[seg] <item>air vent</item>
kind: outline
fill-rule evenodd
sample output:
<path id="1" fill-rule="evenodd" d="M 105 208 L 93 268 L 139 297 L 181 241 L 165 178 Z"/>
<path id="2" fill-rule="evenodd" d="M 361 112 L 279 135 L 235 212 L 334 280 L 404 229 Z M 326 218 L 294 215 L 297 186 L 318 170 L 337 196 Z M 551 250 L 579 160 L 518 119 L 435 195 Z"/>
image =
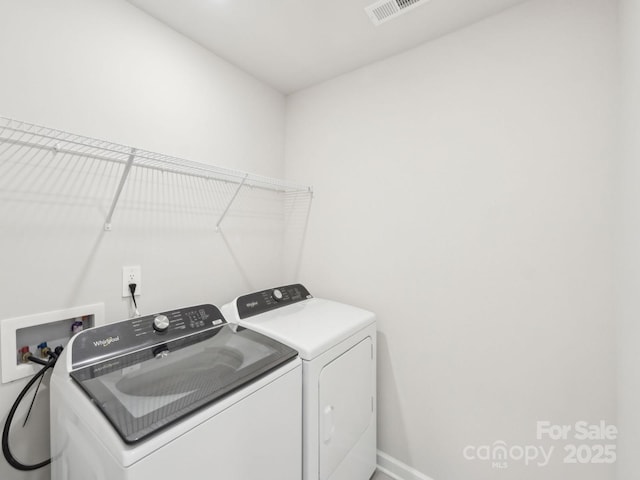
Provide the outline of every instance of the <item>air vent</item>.
<path id="1" fill-rule="evenodd" d="M 364 8 L 374 25 L 377 26 L 402 14 L 420 5 L 427 3 L 430 0 L 382 0 Z"/>

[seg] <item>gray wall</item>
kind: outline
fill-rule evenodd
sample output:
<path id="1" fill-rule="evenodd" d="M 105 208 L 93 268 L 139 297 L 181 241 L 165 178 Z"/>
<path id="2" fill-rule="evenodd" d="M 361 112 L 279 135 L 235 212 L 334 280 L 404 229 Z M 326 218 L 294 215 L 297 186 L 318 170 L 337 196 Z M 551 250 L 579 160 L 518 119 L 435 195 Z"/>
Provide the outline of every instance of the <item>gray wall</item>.
<path id="1" fill-rule="evenodd" d="M 315 295 L 346 301 L 375 311 L 379 316 L 379 449 L 435 479 L 611 479 L 615 471 L 612 465 L 564 465 L 564 442 L 537 441 L 536 421 L 572 425 L 579 421 L 615 423 L 615 331 L 613 319 L 611 204 L 617 81 L 617 3 L 609 0 L 538 0 L 525 3 L 489 19 L 402 54 L 290 96 L 287 101 L 286 175 L 314 184 L 316 194 L 299 275 Z M 512 462 L 505 471 L 494 470 L 488 462 L 464 460 L 463 448 L 491 444 L 501 439 L 511 445 L 540 445 L 557 448 L 547 468 Z"/>
<path id="2" fill-rule="evenodd" d="M 620 427 L 618 480 L 629 480 L 637 478 L 640 465 L 638 450 L 640 443 L 640 417 L 637 412 L 640 401 L 640 358 L 638 347 L 640 343 L 640 332 L 638 294 L 640 287 L 640 191 L 638 187 L 640 180 L 640 137 L 637 132 L 640 121 L 640 99 L 638 87 L 640 83 L 640 3 L 635 0 L 622 0 L 620 4 L 621 46 L 623 64 L 622 103 L 622 125 L 620 141 L 620 161 L 616 179 L 616 278 L 618 334 L 618 414 Z"/>
<path id="3" fill-rule="evenodd" d="M 282 279 L 282 202 L 260 192 L 243 193 L 223 225 L 223 234 L 214 232 L 221 201 L 215 199 L 215 191 L 203 182 L 136 170 L 115 214 L 112 232 L 103 232 L 103 222 L 118 178 L 116 169 L 98 162 L 67 157 L 53 159 L 30 153 L 11 156 L 20 163 L 0 161 L 0 319 L 105 301 L 107 322 L 130 316 L 129 302 L 121 297 L 122 265 L 141 264 L 145 291 L 139 303 L 142 314 L 200 301 L 222 304 L 241 292 L 279 283 Z M 200 161 L 273 176 L 282 176 L 284 97 L 147 16 L 124 1 L 73 0 L 0 1 L 0 115 Z M 47 393 L 45 388 L 26 430 L 17 428 L 12 436 L 15 453 L 28 463 L 48 457 Z M 0 386 L 0 422 L 25 382 L 19 381 Z M 0 458 L 0 479 L 47 479 L 48 469 L 26 474 L 15 472 Z"/>

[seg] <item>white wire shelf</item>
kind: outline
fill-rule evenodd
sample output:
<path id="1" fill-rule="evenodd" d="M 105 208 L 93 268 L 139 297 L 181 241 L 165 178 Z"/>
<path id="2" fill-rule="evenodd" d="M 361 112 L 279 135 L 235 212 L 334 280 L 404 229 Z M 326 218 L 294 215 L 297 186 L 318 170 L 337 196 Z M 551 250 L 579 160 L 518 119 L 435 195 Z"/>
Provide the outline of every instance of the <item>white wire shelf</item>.
<path id="1" fill-rule="evenodd" d="M 128 178 L 131 168 L 136 167 L 236 184 L 238 186 L 216 224 L 218 228 L 237 196 L 243 187 L 251 187 L 289 194 L 313 194 L 312 187 L 283 180 L 183 159 L 94 138 L 88 137 L 4 117 L 0 117 L 0 145 L 7 145 L 27 149 L 36 149 L 64 155 L 92 159 L 124 165 L 123 172 L 113 197 L 109 211 L 105 220 L 105 230 L 111 230 L 111 221 L 120 197 Z"/>

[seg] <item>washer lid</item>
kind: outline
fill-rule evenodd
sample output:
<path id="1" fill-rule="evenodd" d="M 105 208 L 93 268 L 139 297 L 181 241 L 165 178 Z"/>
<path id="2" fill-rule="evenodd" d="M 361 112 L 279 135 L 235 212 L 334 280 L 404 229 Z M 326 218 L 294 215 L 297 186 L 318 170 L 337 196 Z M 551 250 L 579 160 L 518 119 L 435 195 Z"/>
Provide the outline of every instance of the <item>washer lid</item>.
<path id="1" fill-rule="evenodd" d="M 227 318 L 277 340 L 297 350 L 301 359 L 308 360 L 315 358 L 350 336 L 375 322 L 375 316 L 372 312 L 348 305 L 328 300 L 316 298 L 310 298 L 243 319 L 239 319 L 237 306 L 240 299 L 236 299 L 233 305 L 234 310 Z M 223 311 L 228 308 L 224 306 Z"/>
<path id="2" fill-rule="evenodd" d="M 131 444 L 139 441 L 243 386 L 296 357 L 297 352 L 287 346 L 256 332 L 240 327 L 235 330 L 226 323 L 219 326 L 157 345 L 98 362 L 71 372 L 70 376 L 84 390 L 126 443 Z"/>

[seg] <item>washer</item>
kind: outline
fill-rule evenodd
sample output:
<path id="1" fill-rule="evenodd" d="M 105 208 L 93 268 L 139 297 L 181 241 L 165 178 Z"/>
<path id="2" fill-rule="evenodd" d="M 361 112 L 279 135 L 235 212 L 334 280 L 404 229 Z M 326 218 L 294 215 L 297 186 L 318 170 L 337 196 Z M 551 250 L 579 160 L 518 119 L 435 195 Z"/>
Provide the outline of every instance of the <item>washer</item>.
<path id="1" fill-rule="evenodd" d="M 51 381 L 52 480 L 138 480 L 156 478 L 213 477 L 228 480 L 267 479 L 272 480 L 301 480 L 301 413 L 302 368 L 296 350 L 250 329 L 229 326 L 217 307 L 210 305 L 200 305 L 123 321 L 83 331 L 74 337 L 58 360 Z"/>
<path id="2" fill-rule="evenodd" d="M 373 313 L 349 305 L 313 297 L 303 285 L 297 284 L 260 291 L 239 297 L 222 308 L 227 320 L 260 332 L 297 350 L 303 362 L 303 480 L 369 480 L 376 467 L 376 319 Z"/>

